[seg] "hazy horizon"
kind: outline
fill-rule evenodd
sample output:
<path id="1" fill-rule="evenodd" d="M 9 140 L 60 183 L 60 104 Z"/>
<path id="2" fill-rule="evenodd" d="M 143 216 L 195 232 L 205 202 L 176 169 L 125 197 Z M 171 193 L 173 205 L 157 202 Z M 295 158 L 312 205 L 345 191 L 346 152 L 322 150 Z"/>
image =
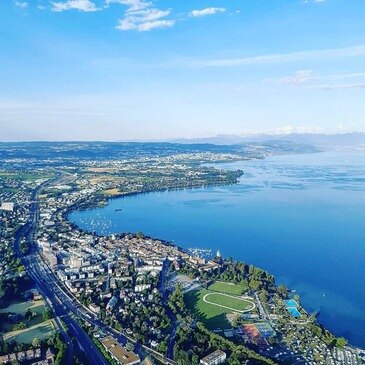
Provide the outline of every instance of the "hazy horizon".
<path id="1" fill-rule="evenodd" d="M 239 139 L 239 138 L 248 139 L 262 136 L 273 137 L 273 139 L 285 139 L 285 137 L 300 136 L 333 136 L 360 135 L 365 135 L 365 132 L 359 131 L 337 132 L 300 132 L 296 131 L 290 132 L 277 132 L 268 131 L 264 132 L 246 132 L 234 134 L 223 133 L 221 134 L 210 135 L 195 137 L 178 137 L 161 139 L 116 139 L 61 139 L 47 139 L 1 140 L 0 138 L 0 143 L 13 143 L 50 142 L 48 143 L 56 142 L 64 143 L 71 142 L 89 142 L 131 143 L 182 143 L 192 141 L 196 141 L 203 140 L 202 144 L 211 139 L 213 141 L 216 139 L 222 138 L 222 140 Z"/>

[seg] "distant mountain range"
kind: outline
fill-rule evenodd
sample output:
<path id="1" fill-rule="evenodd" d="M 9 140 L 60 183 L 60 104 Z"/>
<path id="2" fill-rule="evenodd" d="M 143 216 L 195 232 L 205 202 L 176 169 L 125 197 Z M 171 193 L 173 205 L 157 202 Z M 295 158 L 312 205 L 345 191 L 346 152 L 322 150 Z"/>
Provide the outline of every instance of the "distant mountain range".
<path id="1" fill-rule="evenodd" d="M 221 134 L 213 137 L 189 139 L 177 139 L 170 142 L 189 144 L 206 143 L 221 145 L 226 145 L 239 144 L 253 142 L 257 143 L 278 141 L 285 142 L 289 142 L 299 144 L 303 144 L 312 145 L 325 148 L 348 147 L 365 147 L 365 133 L 357 132 L 351 133 L 326 134 L 316 133 L 301 133 L 279 134 L 245 134 L 241 135 Z"/>

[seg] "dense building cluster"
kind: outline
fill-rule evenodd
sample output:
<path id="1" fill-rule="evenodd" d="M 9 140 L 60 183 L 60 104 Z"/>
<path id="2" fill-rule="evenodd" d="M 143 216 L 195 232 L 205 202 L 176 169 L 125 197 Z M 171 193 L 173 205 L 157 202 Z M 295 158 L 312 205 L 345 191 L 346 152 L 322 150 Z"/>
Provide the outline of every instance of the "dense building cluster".
<path id="1" fill-rule="evenodd" d="M 109 197 L 157 190 L 231 183 L 236 181 L 243 171 L 226 172 L 206 165 L 211 162 L 234 161 L 243 157 L 238 153 L 209 152 L 185 153 L 179 152 L 173 155 L 147 155 L 121 159 L 80 159 L 79 163 L 52 155 L 47 158 L 48 169 L 37 168 L 31 173 L 10 172 L 4 168 L 0 180 L 0 258 L 1 287 L 0 305 L 5 308 L 9 303 L 8 297 L 14 298 L 14 287 L 19 297 L 25 298 L 23 287 L 16 287 L 16 280 L 27 276 L 21 257 L 41 257 L 40 271 L 35 274 L 50 272 L 46 279 L 57 291 L 58 298 L 69 300 L 67 311 L 75 308 L 73 314 L 105 356 L 120 364 L 139 364 L 146 354 L 181 364 L 241 364 L 249 361 L 269 364 L 280 363 L 347 365 L 360 365 L 364 353 L 359 349 L 347 346 L 317 323 L 315 316 L 308 314 L 300 304 L 300 298 L 293 299 L 289 290 L 283 286 L 276 287 L 274 277 L 265 271 L 248 264 L 216 256 L 204 257 L 198 249 L 190 252 L 158 239 L 145 236 L 141 233 L 127 233 L 116 235 L 98 235 L 94 232 L 81 230 L 68 219 L 70 212 L 106 204 Z M 56 354 L 44 347 L 14 351 L 0 357 L 0 362 L 25 361 L 36 364 L 51 362 Z M 219 307 L 219 318 L 212 324 L 203 316 Z M 68 151 L 66 146 L 60 146 L 59 153 Z M 122 344 L 121 339 L 128 339 L 129 344 Z M 36 159 L 32 160 L 36 167 L 40 162 Z M 40 298 L 39 292 L 31 288 Z M 7 319 L 14 315 L 7 313 Z M 36 221 L 36 230 L 32 225 Z"/>

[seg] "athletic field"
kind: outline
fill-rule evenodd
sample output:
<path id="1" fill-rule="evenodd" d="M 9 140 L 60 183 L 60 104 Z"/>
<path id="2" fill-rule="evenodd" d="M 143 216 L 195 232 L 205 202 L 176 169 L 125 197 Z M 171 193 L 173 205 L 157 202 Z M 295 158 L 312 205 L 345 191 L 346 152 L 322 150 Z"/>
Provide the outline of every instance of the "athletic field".
<path id="1" fill-rule="evenodd" d="M 40 300 L 36 301 L 27 301 L 14 303 L 5 308 L 1 309 L 0 308 L 0 313 L 7 313 L 5 312 L 20 314 L 24 316 L 26 312 L 28 309 L 32 312 L 36 312 L 37 314 L 41 314 L 45 311 L 45 306 L 43 300 Z"/>
<path id="2" fill-rule="evenodd" d="M 240 297 L 220 292 L 204 289 L 187 292 L 185 296 L 185 300 L 189 309 L 195 314 L 198 320 L 206 324 L 210 329 L 219 328 L 230 328 L 231 326 L 227 319 L 227 314 L 234 314 L 241 315 L 242 313 L 254 311 L 256 307 L 252 298 L 244 297 Z"/>
<path id="3" fill-rule="evenodd" d="M 251 311 L 255 308 L 255 304 L 253 302 L 243 298 L 234 296 L 228 294 L 220 293 L 208 293 L 203 296 L 203 301 L 208 305 L 212 305 L 220 307 L 233 312 L 237 312 L 242 313 L 246 312 Z"/>
<path id="4" fill-rule="evenodd" d="M 223 293 L 234 295 L 242 295 L 246 290 L 247 292 L 248 286 L 244 283 L 236 284 L 225 282 L 216 282 L 214 283 L 208 287 L 208 290 Z"/>
<path id="5" fill-rule="evenodd" d="M 38 338 L 40 340 L 46 340 L 56 333 L 56 326 L 53 319 L 52 319 L 23 330 L 9 332 L 4 334 L 3 337 L 4 341 L 8 342 L 15 341 L 19 343 L 27 343 L 31 344 L 34 338 Z"/>

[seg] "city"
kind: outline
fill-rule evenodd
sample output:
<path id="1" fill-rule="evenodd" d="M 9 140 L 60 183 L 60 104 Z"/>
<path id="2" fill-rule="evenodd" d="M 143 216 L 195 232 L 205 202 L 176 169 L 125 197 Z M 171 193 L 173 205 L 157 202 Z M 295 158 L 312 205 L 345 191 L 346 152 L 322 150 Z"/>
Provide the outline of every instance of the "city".
<path id="1" fill-rule="evenodd" d="M 299 295 L 288 301 L 290 292 L 284 285 L 276 286 L 274 277 L 265 271 L 247 264 L 222 258 L 220 253 L 205 258 L 202 251 L 196 250 L 191 253 L 171 243 L 147 236 L 140 232 L 101 236 L 92 231 L 83 231 L 68 219 L 70 212 L 104 205 L 112 197 L 164 189 L 233 183 L 243 173 L 204 167 L 211 163 L 252 157 L 223 154 L 199 155 L 192 153 L 149 158 L 147 169 L 145 158 L 121 162 L 104 160 L 80 162 L 79 166 L 62 161 L 62 167 L 28 167 L 26 172 L 3 168 L 1 173 L 2 257 L 2 297 L 3 351 L 9 346 L 14 352 L 0 358 L 2 362 L 21 361 L 28 347 L 40 352 L 35 361 L 73 362 L 106 364 L 111 363 L 129 364 L 146 363 L 182 364 L 215 363 L 214 351 L 230 364 L 242 363 L 243 359 L 269 364 L 283 362 L 317 364 L 359 364 L 364 353 L 359 349 L 346 346 L 346 339 L 337 339 L 317 323 L 315 314 L 308 313 L 300 304 Z M 33 326 L 27 316 L 37 317 L 37 312 L 12 314 L 15 297 L 20 304 L 30 303 L 30 309 L 37 303 L 43 310 L 42 316 L 47 320 Z M 212 344 L 207 348 L 186 349 L 200 337 L 211 338 Z M 40 330 L 44 326 L 36 348 L 34 338 L 29 345 L 16 342 Z M 60 351 L 54 344 L 58 332 L 65 345 Z M 6 159 L 1 162 L 6 166 L 10 162 Z M 6 308 L 9 296 L 11 305 Z"/>

